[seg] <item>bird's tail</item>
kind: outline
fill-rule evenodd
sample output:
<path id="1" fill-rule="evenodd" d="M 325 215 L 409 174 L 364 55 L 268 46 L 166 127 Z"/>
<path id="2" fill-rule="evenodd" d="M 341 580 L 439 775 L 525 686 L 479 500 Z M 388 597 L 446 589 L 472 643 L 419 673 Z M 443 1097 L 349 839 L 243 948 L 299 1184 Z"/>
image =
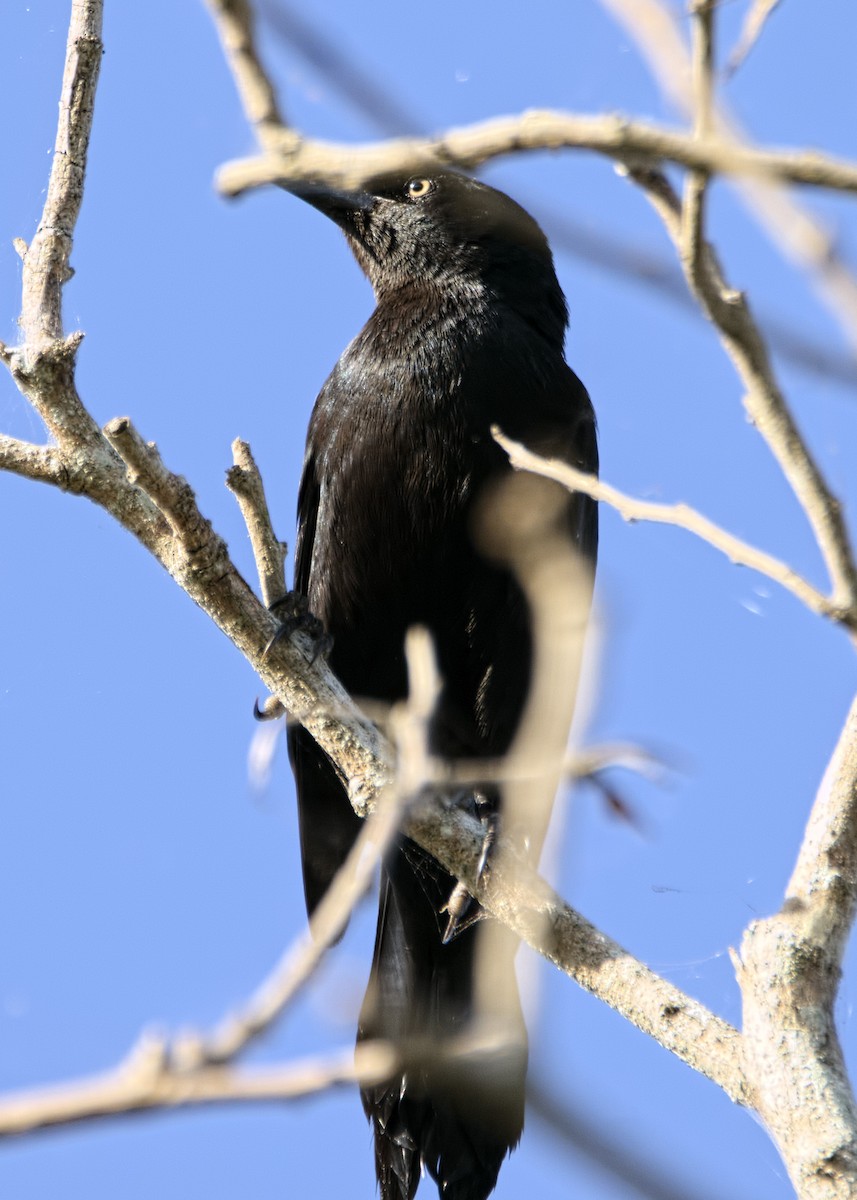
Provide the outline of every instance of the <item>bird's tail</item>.
<path id="1" fill-rule="evenodd" d="M 444 1200 L 484 1200 L 494 1188 L 502 1161 L 518 1141 L 522 1132 L 527 1049 L 514 972 L 515 939 L 487 922 L 475 921 L 444 945 L 442 938 L 447 921 L 440 911 L 455 882 L 415 845 L 406 842 L 391 858 L 382 877 L 381 900 L 372 971 L 360 1021 L 358 1040 L 382 1037 L 398 1045 L 405 1064 L 401 1075 L 362 1091 L 364 1108 L 373 1126 L 377 1174 L 382 1200 L 413 1200 L 423 1166 L 436 1182 Z M 479 1020 L 474 999 L 480 988 L 474 974 L 478 940 L 490 932 L 491 994 L 503 991 L 502 1022 Z"/>

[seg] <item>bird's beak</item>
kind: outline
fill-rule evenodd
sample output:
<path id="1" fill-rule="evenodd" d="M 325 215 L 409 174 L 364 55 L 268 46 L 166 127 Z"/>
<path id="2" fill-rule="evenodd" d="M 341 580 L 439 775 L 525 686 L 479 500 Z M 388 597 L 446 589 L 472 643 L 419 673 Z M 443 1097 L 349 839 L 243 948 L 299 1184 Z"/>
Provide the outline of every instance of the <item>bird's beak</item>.
<path id="1" fill-rule="evenodd" d="M 344 228 L 351 227 L 355 214 L 369 212 L 376 204 L 376 197 L 365 191 L 347 191 L 312 181 L 303 181 L 288 184 L 285 190 L 307 202 Z"/>

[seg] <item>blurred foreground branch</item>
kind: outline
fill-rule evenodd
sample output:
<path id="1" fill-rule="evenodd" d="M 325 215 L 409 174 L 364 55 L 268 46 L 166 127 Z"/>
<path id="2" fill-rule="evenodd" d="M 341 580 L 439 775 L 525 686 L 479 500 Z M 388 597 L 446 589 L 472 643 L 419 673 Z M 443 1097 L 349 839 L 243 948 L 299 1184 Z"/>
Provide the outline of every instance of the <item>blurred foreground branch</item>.
<path id="1" fill-rule="evenodd" d="M 28 1133 L 54 1126 L 73 1124 L 99 1118 L 194 1105 L 268 1101 L 285 1102 L 304 1098 L 337 1085 L 372 1082 L 385 1078 L 395 1066 L 396 1057 L 387 1045 L 368 1042 L 357 1048 L 332 1056 L 279 1066 L 242 1069 L 217 1066 L 184 1070 L 172 1062 L 167 1044 L 156 1037 L 144 1036 L 125 1061 L 112 1071 L 64 1084 L 0 1096 L 0 1138 Z"/>

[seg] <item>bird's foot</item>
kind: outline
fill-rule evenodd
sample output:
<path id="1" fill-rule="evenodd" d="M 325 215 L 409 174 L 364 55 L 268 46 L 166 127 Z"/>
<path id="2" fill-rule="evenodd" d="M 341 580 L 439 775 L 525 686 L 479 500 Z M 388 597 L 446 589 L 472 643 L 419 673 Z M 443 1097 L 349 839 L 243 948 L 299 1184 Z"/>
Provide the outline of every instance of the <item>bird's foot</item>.
<path id="1" fill-rule="evenodd" d="M 254 719 L 260 722 L 264 722 L 278 719 L 286 714 L 286 709 L 276 696 L 270 696 L 260 705 L 258 699 L 254 701 L 253 713 Z"/>
<path id="2" fill-rule="evenodd" d="M 445 906 L 441 911 L 447 914 L 447 924 L 442 936 L 442 943 L 447 944 L 456 936 L 481 918 L 483 914 L 477 902 L 464 884 L 458 881 L 452 890 Z M 477 883 L 481 881 L 489 866 L 491 853 L 496 840 L 497 830 L 497 814 L 495 806 L 483 793 L 478 792 L 467 795 L 466 809 L 479 819 L 483 829 L 483 843 L 477 867 Z"/>
<path id="3" fill-rule="evenodd" d="M 295 632 L 301 632 L 307 635 L 311 642 L 309 662 L 313 663 L 320 657 L 326 656 L 333 647 L 333 638 L 324 628 L 323 623 L 310 612 L 307 597 L 295 591 L 291 591 L 269 605 L 269 611 L 280 621 L 280 625 L 265 647 L 263 656 L 267 655 L 276 644 L 285 638 L 291 638 Z"/>

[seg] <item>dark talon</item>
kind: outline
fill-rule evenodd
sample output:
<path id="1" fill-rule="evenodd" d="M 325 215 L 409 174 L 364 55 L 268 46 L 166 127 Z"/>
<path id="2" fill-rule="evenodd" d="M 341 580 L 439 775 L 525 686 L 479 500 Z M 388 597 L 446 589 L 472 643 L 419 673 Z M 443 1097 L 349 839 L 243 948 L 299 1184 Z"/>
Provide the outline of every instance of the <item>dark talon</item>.
<path id="1" fill-rule="evenodd" d="M 441 911 L 448 914 L 447 924 L 442 936 L 442 942 L 445 946 L 459 933 L 466 927 L 463 923 L 474 903 L 473 898 L 463 883 L 458 882 L 454 887 L 445 906 Z"/>
<path id="2" fill-rule="evenodd" d="M 462 806 L 478 818 L 483 826 L 483 843 L 477 867 L 477 882 L 481 882 L 489 867 L 491 853 L 496 842 L 497 828 L 497 815 L 493 801 L 480 792 L 470 794 L 462 801 Z M 441 911 L 448 913 L 448 920 L 441 941 L 445 944 L 482 917 L 482 910 L 464 884 L 459 881 L 454 887 L 445 906 Z"/>
<path id="3" fill-rule="evenodd" d="M 284 638 L 291 638 L 294 633 L 299 631 L 305 633 L 312 642 L 309 660 L 311 665 L 320 657 L 324 657 L 332 650 L 333 638 L 325 630 L 322 622 L 309 611 L 307 597 L 294 591 L 287 593 L 269 605 L 269 610 L 281 623 L 264 648 L 263 657 L 267 656 L 271 649 Z"/>
<path id="4" fill-rule="evenodd" d="M 319 622 L 320 632 L 318 635 L 312 635 L 314 639 L 311 656 L 309 660 L 310 664 L 314 664 L 317 658 L 326 658 L 332 649 L 334 644 L 333 636 L 323 629 L 321 622 Z"/>
<path id="5" fill-rule="evenodd" d="M 498 815 L 492 802 L 482 793 L 476 793 L 475 800 L 477 814 L 484 830 L 482 850 L 477 866 L 477 882 L 481 883 L 484 876 L 490 865 L 490 858 L 496 841 L 498 826 Z"/>

